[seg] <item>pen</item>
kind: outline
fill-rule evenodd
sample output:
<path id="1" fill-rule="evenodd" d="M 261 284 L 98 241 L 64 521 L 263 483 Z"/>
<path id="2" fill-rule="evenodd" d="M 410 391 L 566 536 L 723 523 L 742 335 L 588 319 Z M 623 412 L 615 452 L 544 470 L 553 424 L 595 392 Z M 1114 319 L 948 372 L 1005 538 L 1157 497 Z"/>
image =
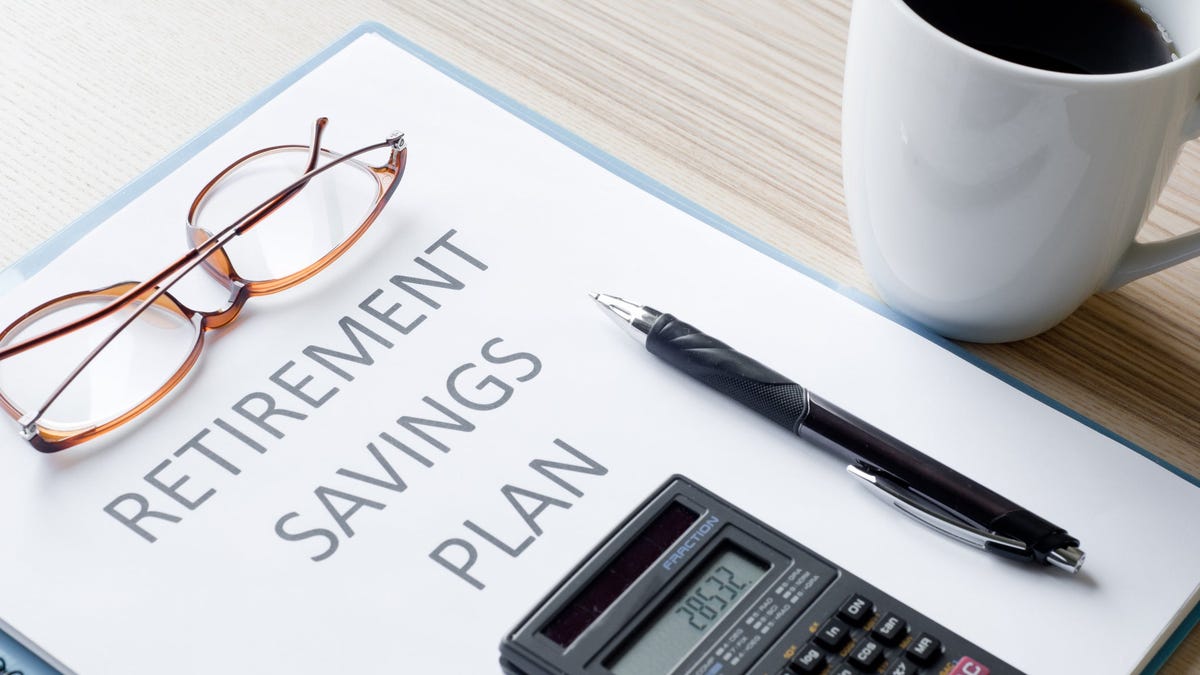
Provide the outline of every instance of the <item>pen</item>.
<path id="1" fill-rule="evenodd" d="M 928 526 L 962 542 L 1005 557 L 1050 565 L 1074 574 L 1086 558 L 1079 541 L 1060 528 L 849 413 L 758 362 L 668 314 L 609 295 L 590 294 L 604 311 L 656 356 L 682 372 L 750 408 L 806 440 L 832 450 L 851 462 L 847 470 L 880 498 Z"/>

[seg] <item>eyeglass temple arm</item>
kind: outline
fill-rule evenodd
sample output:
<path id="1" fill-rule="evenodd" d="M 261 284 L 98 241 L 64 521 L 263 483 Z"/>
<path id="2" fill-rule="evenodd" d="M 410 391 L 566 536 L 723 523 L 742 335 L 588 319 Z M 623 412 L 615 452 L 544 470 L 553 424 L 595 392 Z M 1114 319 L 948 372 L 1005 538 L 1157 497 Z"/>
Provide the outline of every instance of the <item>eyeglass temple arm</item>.
<path id="1" fill-rule="evenodd" d="M 405 149 L 403 134 L 394 134 L 382 142 L 369 145 L 337 158 L 322 166 L 308 171 L 300 178 L 191 250 L 164 270 L 136 286 L 104 307 L 59 328 L 0 350 L 0 360 L 21 353 L 62 335 L 89 325 L 110 315 L 157 284 L 162 283 L 91 351 L 51 394 L 37 410 L 27 414 L 18 421 L 27 440 L 36 432 L 34 425 L 59 396 L 109 343 L 180 279 L 235 236 L 239 235 L 272 213 L 315 177 L 339 164 L 365 153 L 385 147 L 393 148 L 392 161 Z M 314 165 L 320 149 L 319 143 L 325 117 L 317 121 L 309 167 Z"/>

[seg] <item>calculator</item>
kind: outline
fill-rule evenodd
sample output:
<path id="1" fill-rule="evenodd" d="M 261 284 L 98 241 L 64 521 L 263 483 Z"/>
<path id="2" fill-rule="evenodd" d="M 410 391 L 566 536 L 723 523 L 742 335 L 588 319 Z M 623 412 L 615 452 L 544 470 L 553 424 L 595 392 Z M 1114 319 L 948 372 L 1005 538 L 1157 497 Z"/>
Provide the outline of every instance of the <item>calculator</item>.
<path id="1" fill-rule="evenodd" d="M 500 643 L 501 668 L 511 675 L 805 675 L 1008 675 L 1022 672 L 919 612 L 808 549 L 681 475 L 668 480 L 561 581 Z"/>

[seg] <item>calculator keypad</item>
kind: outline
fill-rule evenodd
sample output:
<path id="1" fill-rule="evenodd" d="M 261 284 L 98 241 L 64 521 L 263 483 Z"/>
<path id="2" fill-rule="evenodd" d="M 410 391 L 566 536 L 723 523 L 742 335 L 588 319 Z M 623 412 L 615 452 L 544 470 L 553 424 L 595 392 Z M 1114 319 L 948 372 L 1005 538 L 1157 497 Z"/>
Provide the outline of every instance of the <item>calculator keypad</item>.
<path id="1" fill-rule="evenodd" d="M 808 623 L 807 639 L 788 649 L 788 665 L 777 675 L 864 675 L 868 673 L 891 675 L 987 675 L 991 672 L 985 664 L 965 654 L 949 654 L 938 632 L 919 630 L 930 626 L 917 620 L 919 616 L 907 617 L 904 608 L 893 610 L 877 606 L 874 599 L 862 593 L 854 593 L 837 605 L 835 610 L 820 623 Z"/>

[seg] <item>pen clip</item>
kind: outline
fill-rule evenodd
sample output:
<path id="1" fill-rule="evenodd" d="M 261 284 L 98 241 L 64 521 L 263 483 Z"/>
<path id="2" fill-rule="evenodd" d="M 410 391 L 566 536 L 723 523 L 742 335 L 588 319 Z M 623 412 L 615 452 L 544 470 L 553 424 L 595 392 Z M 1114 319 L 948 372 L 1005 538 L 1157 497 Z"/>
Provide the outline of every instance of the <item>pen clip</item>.
<path id="1" fill-rule="evenodd" d="M 1006 554 L 1025 557 L 1030 555 L 1029 547 L 1022 541 L 994 533 L 968 524 L 962 520 L 944 515 L 941 510 L 917 495 L 909 488 L 885 475 L 862 466 L 848 465 L 847 471 L 868 486 L 873 495 L 927 526 L 959 541 L 980 549 L 999 549 Z"/>

